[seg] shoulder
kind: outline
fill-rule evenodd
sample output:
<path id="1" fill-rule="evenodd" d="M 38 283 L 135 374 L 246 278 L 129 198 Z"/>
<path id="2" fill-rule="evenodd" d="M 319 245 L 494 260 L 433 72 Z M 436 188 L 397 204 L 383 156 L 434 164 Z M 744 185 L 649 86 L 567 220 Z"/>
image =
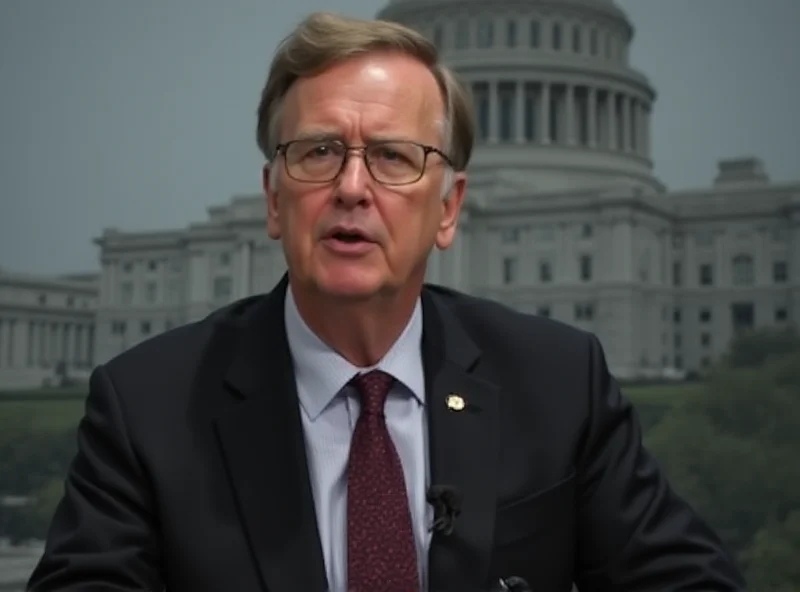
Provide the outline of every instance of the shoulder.
<path id="1" fill-rule="evenodd" d="M 118 396 L 131 401 L 134 406 L 145 406 L 150 399 L 162 400 L 166 393 L 171 401 L 179 399 L 182 393 L 188 393 L 194 385 L 219 379 L 229 362 L 242 331 L 263 308 L 270 295 L 259 295 L 240 300 L 213 312 L 203 318 L 152 337 L 124 351 L 98 367 L 95 371 L 105 373 Z"/>
<path id="2" fill-rule="evenodd" d="M 522 347 L 530 353 L 546 353 L 548 357 L 557 353 L 587 354 L 587 349 L 595 346 L 596 338 L 592 333 L 553 319 L 519 311 L 494 300 L 473 296 L 451 289 L 434 285 L 426 285 L 425 289 L 439 309 L 444 309 L 454 315 L 467 332 L 483 350 L 490 347 L 515 348 Z"/>

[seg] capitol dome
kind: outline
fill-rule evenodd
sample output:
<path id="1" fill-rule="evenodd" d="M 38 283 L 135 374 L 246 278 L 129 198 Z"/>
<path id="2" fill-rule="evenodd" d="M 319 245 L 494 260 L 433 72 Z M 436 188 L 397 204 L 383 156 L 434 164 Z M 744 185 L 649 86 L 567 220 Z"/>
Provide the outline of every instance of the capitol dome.
<path id="1" fill-rule="evenodd" d="M 610 0 L 391 0 L 377 17 L 398 22 L 422 32 L 438 46 L 442 58 L 472 90 L 477 124 L 477 144 L 470 167 L 471 186 L 480 192 L 482 187 L 504 185 L 534 193 L 629 187 L 648 193 L 664 191 L 660 182 L 654 177 L 650 149 L 650 124 L 655 92 L 645 76 L 629 66 L 628 53 L 634 30 L 625 13 Z"/>

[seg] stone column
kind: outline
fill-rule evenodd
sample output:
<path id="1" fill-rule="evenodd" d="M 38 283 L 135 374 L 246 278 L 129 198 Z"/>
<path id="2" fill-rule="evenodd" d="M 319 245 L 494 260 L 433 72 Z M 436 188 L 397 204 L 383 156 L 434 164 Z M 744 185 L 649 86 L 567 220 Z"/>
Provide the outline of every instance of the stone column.
<path id="1" fill-rule="evenodd" d="M 496 80 L 491 80 L 489 83 L 488 93 L 489 91 L 489 122 L 488 139 L 490 143 L 497 143 L 499 138 L 498 130 L 499 126 L 499 107 L 498 84 Z"/>
<path id="2" fill-rule="evenodd" d="M 95 330 L 93 325 L 86 325 L 86 347 L 85 364 L 90 367 L 93 363 L 95 353 L 94 350 L 95 334 Z"/>
<path id="3" fill-rule="evenodd" d="M 5 358 L 4 362 L 7 367 L 15 367 L 18 361 L 15 350 L 16 344 L 15 335 L 17 324 L 16 319 L 7 319 L 5 323 L 6 327 L 6 335 L 7 335 L 4 354 Z"/>
<path id="4" fill-rule="evenodd" d="M 596 147 L 598 142 L 597 131 L 597 94 L 595 86 L 588 86 L 587 90 L 586 107 L 587 111 L 588 145 L 591 148 Z"/>
<path id="5" fill-rule="evenodd" d="M 616 113 L 617 93 L 609 89 L 606 103 L 608 123 L 607 126 L 608 130 L 607 134 L 608 138 L 608 150 L 615 150 L 618 148 L 617 144 L 618 134 Z"/>
<path id="6" fill-rule="evenodd" d="M 541 88 L 539 111 L 539 127 L 538 127 L 540 143 L 544 145 L 549 144 L 552 139 L 550 136 L 550 94 L 551 90 L 549 82 L 543 82 Z"/>
<path id="7" fill-rule="evenodd" d="M 631 100 L 630 96 L 622 94 L 622 108 L 621 112 L 622 124 L 622 145 L 619 147 L 621 151 L 627 152 L 631 150 L 630 140 L 631 136 Z"/>
<path id="8" fill-rule="evenodd" d="M 518 80 L 515 89 L 515 116 L 516 138 L 516 143 L 521 144 L 526 142 L 525 133 L 525 123 L 526 119 L 524 106 L 525 106 L 525 80 Z"/>
<path id="9" fill-rule="evenodd" d="M 72 366 L 80 366 L 83 360 L 81 348 L 83 344 L 83 333 L 84 329 L 82 324 L 76 324 L 73 334 L 73 341 L 72 354 L 70 362 Z"/>
<path id="10" fill-rule="evenodd" d="M 37 359 L 39 348 L 38 339 L 37 322 L 30 318 L 28 322 L 29 327 L 28 334 L 28 342 L 27 366 L 32 367 L 37 365 Z"/>
<path id="11" fill-rule="evenodd" d="M 576 142 L 576 124 L 575 101 L 575 87 L 571 84 L 567 84 L 565 90 L 565 114 L 564 121 L 566 134 L 566 145 L 574 145 Z"/>
<path id="12" fill-rule="evenodd" d="M 72 356 L 71 343 L 72 330 L 73 328 L 70 323 L 65 323 L 62 328 L 62 354 L 61 358 L 67 366 L 71 365 Z"/>

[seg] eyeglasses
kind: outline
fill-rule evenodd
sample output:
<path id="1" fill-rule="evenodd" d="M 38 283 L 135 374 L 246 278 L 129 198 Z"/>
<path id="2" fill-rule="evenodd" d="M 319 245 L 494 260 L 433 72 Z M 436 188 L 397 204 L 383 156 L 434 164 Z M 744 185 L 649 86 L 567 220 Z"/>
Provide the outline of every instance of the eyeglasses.
<path id="1" fill-rule="evenodd" d="M 337 140 L 310 140 L 295 140 L 277 145 L 276 152 L 284 155 L 285 169 L 289 177 L 297 181 L 312 183 L 324 183 L 332 181 L 338 177 L 344 169 L 349 151 L 360 151 L 370 175 L 378 182 L 385 185 L 404 185 L 416 182 L 424 176 L 429 154 L 436 153 L 451 167 L 451 160 L 439 149 L 409 141 L 385 141 L 369 143 L 364 146 L 348 146 Z"/>

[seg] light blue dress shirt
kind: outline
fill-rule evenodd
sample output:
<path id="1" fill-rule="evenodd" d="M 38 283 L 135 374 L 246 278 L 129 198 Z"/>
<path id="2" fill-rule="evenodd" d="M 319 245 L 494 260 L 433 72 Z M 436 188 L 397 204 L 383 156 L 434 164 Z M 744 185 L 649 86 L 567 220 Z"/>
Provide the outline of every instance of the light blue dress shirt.
<path id="1" fill-rule="evenodd" d="M 428 528 L 433 518 L 432 509 L 425 499 L 429 480 L 425 386 L 421 350 L 422 328 L 422 309 L 419 300 L 405 330 L 378 365 L 367 368 L 356 367 L 330 348 L 311 330 L 300 316 L 290 286 L 285 297 L 285 322 L 289 347 L 293 360 L 309 465 L 309 472 L 313 493 L 320 536 L 330 591 L 347 591 L 347 514 L 346 505 L 347 477 L 346 473 L 351 438 L 360 409 L 357 393 L 348 383 L 355 374 L 376 368 L 393 375 L 397 382 L 387 398 L 385 410 L 388 428 L 402 463 L 411 513 L 420 570 L 421 589 L 427 589 L 427 563 L 430 535 Z"/>

